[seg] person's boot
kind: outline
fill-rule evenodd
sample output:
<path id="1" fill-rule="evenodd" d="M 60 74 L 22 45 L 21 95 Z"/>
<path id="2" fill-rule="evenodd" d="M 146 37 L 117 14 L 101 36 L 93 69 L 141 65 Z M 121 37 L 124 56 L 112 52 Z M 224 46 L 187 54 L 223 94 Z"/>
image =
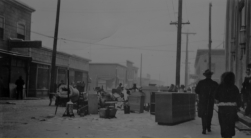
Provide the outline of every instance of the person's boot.
<path id="1" fill-rule="evenodd" d="M 210 132 L 211 132 L 211 128 L 208 128 L 207 131 Z"/>
<path id="2" fill-rule="evenodd" d="M 206 129 L 203 129 L 202 134 L 206 134 Z"/>

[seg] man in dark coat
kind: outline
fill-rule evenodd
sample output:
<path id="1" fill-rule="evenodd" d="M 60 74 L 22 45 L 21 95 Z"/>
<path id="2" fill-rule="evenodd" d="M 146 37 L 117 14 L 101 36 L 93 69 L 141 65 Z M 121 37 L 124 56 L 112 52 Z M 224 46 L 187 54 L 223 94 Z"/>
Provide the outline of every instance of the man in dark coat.
<path id="1" fill-rule="evenodd" d="M 247 68 L 246 72 L 247 76 L 246 76 L 242 85 L 243 86 L 242 89 L 242 93 L 241 91 L 243 99 L 243 103 L 246 103 L 247 105 L 246 109 L 245 110 L 245 115 L 249 115 L 251 112 L 251 77 L 250 72 L 251 72 L 250 68 Z"/>
<path id="2" fill-rule="evenodd" d="M 216 90 L 219 84 L 211 79 L 213 72 L 209 71 L 211 70 L 206 70 L 203 74 L 206 78 L 206 79 L 199 81 L 196 87 L 195 92 L 195 93 L 199 95 L 198 112 L 198 117 L 202 118 L 202 124 L 203 130 L 202 134 L 206 134 L 206 130 L 208 130 L 208 132 L 211 132 L 211 122 L 213 114 L 214 102 L 214 95 Z"/>
<path id="3" fill-rule="evenodd" d="M 22 100 L 23 98 L 23 86 L 25 83 L 23 79 L 22 80 L 22 76 L 20 76 L 18 80 L 17 79 L 15 83 L 17 87 L 16 86 L 17 93 L 16 97 L 17 101 L 19 99 L 19 95 Z"/>

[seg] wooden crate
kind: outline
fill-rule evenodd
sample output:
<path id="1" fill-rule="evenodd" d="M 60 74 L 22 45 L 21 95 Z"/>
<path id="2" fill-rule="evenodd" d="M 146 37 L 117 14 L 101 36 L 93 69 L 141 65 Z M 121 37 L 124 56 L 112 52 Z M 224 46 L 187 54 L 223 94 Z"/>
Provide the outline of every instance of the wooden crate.
<path id="1" fill-rule="evenodd" d="M 89 114 L 98 114 L 98 95 L 96 94 L 89 94 L 88 97 L 88 108 Z"/>
<path id="2" fill-rule="evenodd" d="M 139 92 L 133 92 L 128 98 L 128 102 L 130 107 L 130 111 L 134 111 L 136 112 L 143 113 L 144 107 L 144 96 Z"/>
<path id="3" fill-rule="evenodd" d="M 157 124 L 162 124 L 173 125 L 175 124 L 184 122 L 189 120 L 193 120 L 195 117 L 195 94 L 189 93 L 176 93 L 166 92 L 162 92 L 160 93 L 156 93 L 155 96 L 155 121 L 159 123 Z"/>

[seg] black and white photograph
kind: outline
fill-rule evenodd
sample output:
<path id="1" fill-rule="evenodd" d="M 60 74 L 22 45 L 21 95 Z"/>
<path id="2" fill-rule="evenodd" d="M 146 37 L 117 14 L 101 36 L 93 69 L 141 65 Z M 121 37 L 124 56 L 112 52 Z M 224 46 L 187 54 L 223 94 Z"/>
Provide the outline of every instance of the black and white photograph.
<path id="1" fill-rule="evenodd" d="M 251 138 L 251 0 L 0 0 L 0 138 Z"/>

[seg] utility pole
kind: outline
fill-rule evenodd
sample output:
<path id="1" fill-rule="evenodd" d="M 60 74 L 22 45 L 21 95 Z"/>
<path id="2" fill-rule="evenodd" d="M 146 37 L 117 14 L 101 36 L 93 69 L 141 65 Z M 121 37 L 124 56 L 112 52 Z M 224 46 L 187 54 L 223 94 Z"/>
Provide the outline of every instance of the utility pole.
<path id="1" fill-rule="evenodd" d="M 185 68 L 185 86 L 187 89 L 188 83 L 188 49 L 189 35 L 194 35 L 197 33 L 192 33 L 187 31 L 187 32 L 182 33 L 182 34 L 186 34 L 186 53 Z"/>
<path id="2" fill-rule="evenodd" d="M 212 44 L 211 35 L 211 12 L 212 4 L 210 1 L 209 6 L 209 54 L 208 67 L 211 72 L 211 42 Z"/>
<path id="3" fill-rule="evenodd" d="M 58 32 L 59 21 L 60 11 L 60 6 L 61 0 L 58 0 L 57 5 L 57 11 L 56 20 L 55 29 L 54 36 L 53 51 L 52 55 L 51 70 L 51 74 L 50 87 L 50 91 L 51 93 L 55 91 L 55 90 L 54 87 L 55 89 L 56 77 L 55 79 L 56 71 L 55 69 L 56 59 L 57 46 Z"/>
<path id="4" fill-rule="evenodd" d="M 140 87 L 142 87 L 142 52 L 141 54 L 141 59 L 140 72 Z"/>
<path id="5" fill-rule="evenodd" d="M 178 24 L 177 37 L 177 54 L 176 58 L 177 56 L 176 61 L 176 85 L 180 85 L 180 69 L 181 53 L 181 32 L 182 24 L 190 24 L 189 21 L 185 23 L 182 23 L 182 0 L 179 0 L 178 17 L 178 23 L 176 22 L 171 22 L 170 25 L 174 25 Z"/>

